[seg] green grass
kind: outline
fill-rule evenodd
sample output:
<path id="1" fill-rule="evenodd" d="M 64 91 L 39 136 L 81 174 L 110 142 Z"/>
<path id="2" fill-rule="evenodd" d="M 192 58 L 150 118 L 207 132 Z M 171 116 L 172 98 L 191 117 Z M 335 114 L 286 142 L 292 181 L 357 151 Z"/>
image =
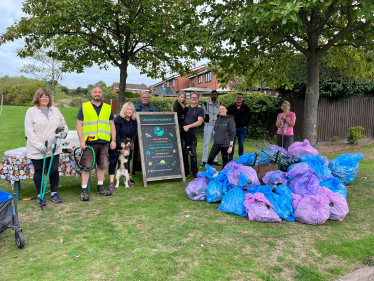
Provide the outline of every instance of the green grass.
<path id="1" fill-rule="evenodd" d="M 122 184 L 109 198 L 90 193 L 90 202 L 80 202 L 80 179 L 68 177 L 60 177 L 59 193 L 64 202 L 56 205 L 51 202 L 48 195 L 44 214 L 34 201 L 19 201 L 18 205 L 20 222 L 26 241 L 25 249 L 18 249 L 14 241 L 14 232 L 9 229 L 0 234 L 0 280 L 195 280 L 333 280 L 361 266 L 367 257 L 373 256 L 374 230 L 374 211 L 373 172 L 374 144 L 326 155 L 330 160 L 343 153 L 358 152 L 365 155 L 354 183 L 347 187 L 350 212 L 343 222 L 328 221 L 323 225 L 314 227 L 298 223 L 282 223 L 278 224 L 250 223 L 247 218 L 230 215 L 217 211 L 219 204 L 190 201 L 185 194 L 186 183 L 176 180 L 149 182 L 147 189 L 141 186 L 142 175 L 137 173 L 134 178 L 136 184 L 134 189 L 125 189 Z M 25 145 L 23 123 L 27 107 L 13 107 L 5 106 L 0 121 L 0 155 L 10 149 Z M 78 108 L 60 108 L 70 129 L 75 129 L 76 116 Z M 21 198 L 35 196 L 35 189 L 32 180 L 26 180 L 22 182 Z M 0 180 L 0 189 L 12 193 L 10 184 Z M 256 151 L 254 144 L 247 142 L 245 152 Z M 198 140 L 199 161 L 202 153 L 202 139 Z"/>

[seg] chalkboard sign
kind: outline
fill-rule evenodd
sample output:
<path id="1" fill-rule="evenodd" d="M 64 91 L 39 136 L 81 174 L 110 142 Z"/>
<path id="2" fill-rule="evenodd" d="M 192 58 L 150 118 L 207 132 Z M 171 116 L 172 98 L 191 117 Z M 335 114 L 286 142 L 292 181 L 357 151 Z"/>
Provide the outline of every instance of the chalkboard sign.
<path id="1" fill-rule="evenodd" d="M 185 182 L 185 177 L 182 153 L 177 115 L 177 113 L 171 112 L 137 112 L 139 145 L 142 165 L 143 183 L 145 188 L 147 185 L 147 181 L 153 181 L 169 179 L 182 178 L 182 181 Z"/>

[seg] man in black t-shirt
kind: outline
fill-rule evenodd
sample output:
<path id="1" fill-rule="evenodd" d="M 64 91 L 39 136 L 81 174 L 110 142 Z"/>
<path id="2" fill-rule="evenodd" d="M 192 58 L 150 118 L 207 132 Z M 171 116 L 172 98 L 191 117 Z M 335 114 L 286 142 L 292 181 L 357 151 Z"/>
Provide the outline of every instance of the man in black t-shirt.
<path id="1" fill-rule="evenodd" d="M 197 140 L 197 135 L 196 135 L 198 127 L 202 124 L 204 116 L 204 112 L 202 108 L 198 107 L 199 95 L 196 93 L 191 93 L 190 99 L 190 103 L 191 103 L 185 116 L 184 121 L 186 125 L 183 126 L 183 130 L 193 134 L 193 139 L 190 147 L 193 156 L 190 156 L 191 162 L 191 170 L 194 178 L 197 178 L 198 167 L 197 166 L 197 156 L 196 152 Z M 186 147 L 183 147 L 183 157 L 185 173 L 186 177 L 190 174 L 190 170 L 188 156 Z"/>
<path id="2" fill-rule="evenodd" d="M 97 187 L 97 193 L 106 196 L 110 196 L 111 192 L 105 190 L 103 182 L 108 160 L 108 155 L 109 149 L 116 149 L 116 131 L 113 119 L 114 119 L 110 106 L 103 103 L 102 98 L 103 92 L 100 86 L 95 86 L 91 92 L 92 100 L 83 104 L 78 111 L 77 122 L 77 133 L 79 138 L 81 150 L 83 150 L 80 165 L 84 167 L 91 167 L 96 161 L 96 173 L 98 182 Z M 87 186 L 90 174 L 89 171 L 81 170 L 81 177 L 82 184 L 81 195 L 81 201 L 89 201 Z M 86 145 L 92 147 L 93 151 L 90 149 L 86 149 Z M 93 140 L 89 138 L 93 136 Z"/>

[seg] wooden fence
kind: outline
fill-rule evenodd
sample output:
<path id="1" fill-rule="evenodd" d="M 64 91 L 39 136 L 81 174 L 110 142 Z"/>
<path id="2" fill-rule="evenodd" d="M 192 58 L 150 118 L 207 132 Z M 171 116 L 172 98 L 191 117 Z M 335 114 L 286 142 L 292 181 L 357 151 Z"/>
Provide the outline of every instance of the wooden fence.
<path id="1" fill-rule="evenodd" d="M 333 136 L 338 136 L 343 140 L 347 139 L 347 134 L 350 127 L 362 126 L 366 129 L 362 133 L 368 137 L 374 137 L 374 97 L 364 97 L 362 98 L 355 98 L 345 99 L 338 101 L 331 101 L 323 99 L 319 99 L 318 108 L 317 133 L 317 142 L 329 141 Z M 302 129 L 304 110 L 304 99 L 288 99 L 291 105 L 291 111 L 295 113 L 297 119 L 294 128 L 294 141 L 302 141 Z M 276 134 L 277 129 L 275 125 L 277 115 L 273 115 L 271 118 L 271 123 L 269 128 L 269 132 L 271 136 Z"/>
<path id="2" fill-rule="evenodd" d="M 115 115 L 117 115 L 118 111 L 117 113 L 118 100 L 103 100 L 103 102 L 108 104 L 112 106 L 112 113 Z M 125 99 L 125 102 L 127 102 L 131 101 L 131 99 Z"/>

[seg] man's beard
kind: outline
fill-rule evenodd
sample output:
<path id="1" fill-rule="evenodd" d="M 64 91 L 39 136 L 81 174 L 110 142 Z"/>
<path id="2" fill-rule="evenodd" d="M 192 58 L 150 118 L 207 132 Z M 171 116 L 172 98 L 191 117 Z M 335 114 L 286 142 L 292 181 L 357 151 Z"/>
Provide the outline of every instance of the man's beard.
<path id="1" fill-rule="evenodd" d="M 95 97 L 93 98 L 95 102 L 96 101 L 99 102 L 97 101 L 102 101 L 102 97 L 99 98 Z"/>
<path id="2" fill-rule="evenodd" d="M 216 101 L 217 99 L 217 97 L 211 97 L 212 102 L 213 101 Z"/>

